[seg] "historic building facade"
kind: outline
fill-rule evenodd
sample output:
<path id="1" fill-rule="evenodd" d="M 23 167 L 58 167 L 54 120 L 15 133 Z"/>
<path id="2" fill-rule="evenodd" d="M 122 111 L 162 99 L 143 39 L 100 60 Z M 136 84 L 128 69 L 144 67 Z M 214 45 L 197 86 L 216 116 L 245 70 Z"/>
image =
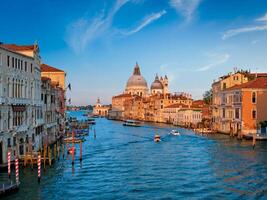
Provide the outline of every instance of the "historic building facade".
<path id="1" fill-rule="evenodd" d="M 109 105 L 102 105 L 99 98 L 98 98 L 96 103 L 93 107 L 93 115 L 99 116 L 102 117 L 107 117 L 108 115 L 108 114 L 110 107 Z"/>
<path id="2" fill-rule="evenodd" d="M 6 163 L 6 157 L 8 148 L 12 151 L 12 158 L 13 160 L 16 153 L 19 156 L 24 155 L 29 149 L 29 144 L 30 142 L 33 149 L 38 149 L 40 144 L 39 141 L 39 134 L 42 129 L 44 122 L 41 113 L 42 113 L 41 94 L 40 95 L 41 87 L 41 78 L 39 49 L 38 45 L 19 46 L 12 44 L 0 44 L 0 121 L 0 163 Z"/>
<path id="3" fill-rule="evenodd" d="M 53 82 L 49 83 L 53 89 L 48 92 L 44 87 L 44 80 L 41 80 L 41 58 L 39 54 L 39 48 L 38 44 L 28 45 L 0 44 L 0 164 L 6 164 L 7 160 L 7 153 L 8 149 L 12 153 L 11 160 L 14 160 L 15 156 L 21 157 L 31 151 L 38 151 L 43 143 L 43 140 L 48 133 L 50 133 L 51 123 L 54 123 L 53 127 L 57 126 L 53 131 L 56 137 L 59 131 L 58 122 L 63 119 L 58 114 L 60 111 L 65 116 L 65 111 L 64 88 L 62 79 L 57 79 L 60 83 L 53 86 Z M 51 95 L 46 100 L 47 104 L 44 103 L 44 93 Z M 61 84 L 63 89 L 58 86 Z"/>
<path id="4" fill-rule="evenodd" d="M 164 114 L 164 108 L 172 104 L 181 103 L 187 105 L 191 105 L 192 101 L 191 95 L 183 93 L 169 93 L 169 83 L 168 78 L 165 74 L 164 78 L 156 75 L 154 80 L 151 85 L 149 91 L 146 81 L 142 75 L 139 65 L 136 63 L 132 76 L 128 79 L 124 93 L 113 97 L 112 100 L 112 108 L 109 113 L 109 117 L 113 119 L 121 119 L 119 120 L 132 119 L 145 121 L 160 122 L 166 122 L 166 118 Z"/>
<path id="5" fill-rule="evenodd" d="M 236 71 L 238 72 L 231 73 L 225 76 L 220 77 L 219 81 L 213 83 L 212 86 L 213 95 L 212 104 L 212 126 L 213 130 L 220 132 L 237 135 L 240 134 L 255 133 L 259 127 L 259 123 L 267 121 L 266 113 L 262 102 L 266 101 L 266 97 L 265 95 L 267 82 L 266 80 L 267 74 L 263 73 L 259 73 L 257 74 L 246 71 Z M 257 112 L 261 112 L 258 116 Z M 258 100 L 256 103 L 256 98 Z"/>

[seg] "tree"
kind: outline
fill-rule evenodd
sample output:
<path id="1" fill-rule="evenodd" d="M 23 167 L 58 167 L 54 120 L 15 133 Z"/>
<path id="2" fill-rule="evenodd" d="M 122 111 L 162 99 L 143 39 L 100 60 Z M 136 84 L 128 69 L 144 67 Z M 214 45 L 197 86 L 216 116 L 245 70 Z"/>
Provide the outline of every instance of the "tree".
<path id="1" fill-rule="evenodd" d="M 212 101 L 212 89 L 211 89 L 207 91 L 203 94 L 203 99 L 206 104 L 210 105 Z"/>

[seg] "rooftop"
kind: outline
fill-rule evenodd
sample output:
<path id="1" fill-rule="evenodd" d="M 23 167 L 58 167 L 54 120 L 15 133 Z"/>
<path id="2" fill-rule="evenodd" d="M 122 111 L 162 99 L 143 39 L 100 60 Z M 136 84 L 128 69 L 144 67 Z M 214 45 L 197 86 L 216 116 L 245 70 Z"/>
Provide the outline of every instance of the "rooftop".
<path id="1" fill-rule="evenodd" d="M 50 66 L 46 64 L 41 64 L 41 72 L 64 72 L 64 71 L 51 66 Z"/>
<path id="2" fill-rule="evenodd" d="M 267 75 L 266 77 L 262 76 L 263 77 L 259 77 L 246 83 L 245 83 L 231 87 L 225 90 L 229 90 L 240 89 L 247 88 L 262 89 L 267 89 Z"/>
<path id="3" fill-rule="evenodd" d="M 7 49 L 14 51 L 31 51 L 35 50 L 35 47 L 37 46 L 33 45 L 24 45 L 8 44 L 0 44 L 0 46 L 1 46 Z"/>

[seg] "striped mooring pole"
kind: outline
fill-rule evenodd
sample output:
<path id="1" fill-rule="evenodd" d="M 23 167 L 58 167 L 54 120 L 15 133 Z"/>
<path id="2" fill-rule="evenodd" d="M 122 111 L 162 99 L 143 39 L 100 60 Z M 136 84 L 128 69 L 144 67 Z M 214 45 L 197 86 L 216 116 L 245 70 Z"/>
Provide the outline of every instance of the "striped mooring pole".
<path id="1" fill-rule="evenodd" d="M 9 149 L 8 152 L 8 157 L 7 155 L 8 163 L 8 176 L 10 179 L 11 175 L 11 153 Z"/>
<path id="2" fill-rule="evenodd" d="M 16 178 L 16 183 L 19 184 L 19 162 L 17 156 L 15 160 L 15 164 Z"/>
<path id="3" fill-rule="evenodd" d="M 40 183 L 41 177 L 41 156 L 39 153 L 38 158 L 38 183 Z"/>

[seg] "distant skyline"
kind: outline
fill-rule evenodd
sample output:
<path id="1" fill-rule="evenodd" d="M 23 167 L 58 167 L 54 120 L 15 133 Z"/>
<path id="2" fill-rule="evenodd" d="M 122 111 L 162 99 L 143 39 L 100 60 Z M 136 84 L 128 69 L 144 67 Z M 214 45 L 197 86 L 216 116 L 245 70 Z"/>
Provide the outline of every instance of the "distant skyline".
<path id="1" fill-rule="evenodd" d="M 209 0 L 97 0 L 84 1 L 72 0 L 67 1 L 59 0 L 21 0 L 1 1 L 0 24 L 0 41 L 5 43 L 26 44 L 31 44 L 37 41 L 40 47 L 43 62 L 67 72 L 67 83 L 71 83 L 72 91 L 68 93 L 74 105 L 83 105 L 94 104 L 99 96 L 104 104 L 111 103 L 111 97 L 123 92 L 126 83 L 133 71 L 134 66 L 137 61 L 141 68 L 141 72 L 147 81 L 149 86 L 154 79 L 156 73 L 162 76 L 166 74 L 170 80 L 170 92 L 187 92 L 192 94 L 193 98 L 202 98 L 202 94 L 211 87 L 212 81 L 236 68 L 260 72 L 267 72 L 267 62 L 266 58 L 267 46 L 267 1 L 259 0 L 224 0 L 219 1 Z"/>

